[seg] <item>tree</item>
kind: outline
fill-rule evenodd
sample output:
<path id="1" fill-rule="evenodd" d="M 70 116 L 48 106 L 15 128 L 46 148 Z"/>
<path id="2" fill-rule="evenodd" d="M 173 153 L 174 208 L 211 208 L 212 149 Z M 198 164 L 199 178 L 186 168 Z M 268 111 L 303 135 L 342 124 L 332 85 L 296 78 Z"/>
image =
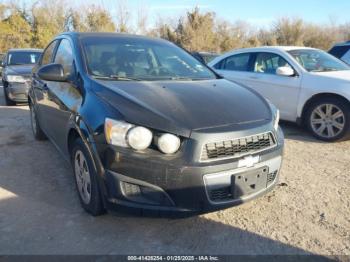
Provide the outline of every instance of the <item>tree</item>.
<path id="1" fill-rule="evenodd" d="M 197 6 L 194 10 L 187 12 L 185 18 L 180 19 L 178 26 L 176 30 L 177 38 L 178 43 L 182 45 L 185 48 L 191 51 L 199 51 L 203 50 L 208 51 L 215 51 L 216 49 L 214 44 L 215 42 L 215 35 L 214 30 L 215 22 L 215 14 L 210 12 L 205 13 L 201 13 Z"/>
<path id="2" fill-rule="evenodd" d="M 129 32 L 131 31 L 131 27 L 129 25 L 131 15 L 128 8 L 127 4 L 125 0 L 120 0 L 118 1 L 117 16 L 117 31 L 123 33 Z"/>
<path id="3" fill-rule="evenodd" d="M 44 48 L 54 36 L 64 31 L 65 31 L 66 27 L 68 12 L 60 6 L 65 3 L 63 2 L 57 3 L 59 2 L 43 0 L 37 2 L 31 7 L 32 22 L 32 47 Z"/>
<path id="4" fill-rule="evenodd" d="M 112 20 L 110 13 L 105 9 L 99 6 L 93 5 L 91 5 L 88 9 L 88 11 L 85 20 L 86 18 L 87 31 L 96 32 L 115 32 L 116 30 L 115 24 Z"/>
<path id="5" fill-rule="evenodd" d="M 31 44 L 31 37 L 32 35 L 31 30 L 31 26 L 26 19 L 25 13 L 18 9 L 13 7 L 9 7 L 4 5 L 0 5 L 0 14 L 3 19 L 1 20 L 0 25 L 0 49 L 2 52 L 8 50 L 6 49 L 12 48 L 29 47 Z M 11 13 L 6 17 L 7 12 Z"/>
<path id="6" fill-rule="evenodd" d="M 280 45 L 291 45 L 302 46 L 303 44 L 304 30 L 303 32 L 304 27 L 304 23 L 302 19 L 280 18 L 282 19 L 278 19 L 275 23 L 273 27 L 273 33 L 275 34 L 277 42 Z"/>
<path id="7" fill-rule="evenodd" d="M 146 7 L 144 6 L 140 6 L 138 10 L 137 23 L 137 27 L 136 32 L 139 34 L 143 35 L 147 35 L 148 31 L 147 28 L 148 16 L 148 12 Z"/>

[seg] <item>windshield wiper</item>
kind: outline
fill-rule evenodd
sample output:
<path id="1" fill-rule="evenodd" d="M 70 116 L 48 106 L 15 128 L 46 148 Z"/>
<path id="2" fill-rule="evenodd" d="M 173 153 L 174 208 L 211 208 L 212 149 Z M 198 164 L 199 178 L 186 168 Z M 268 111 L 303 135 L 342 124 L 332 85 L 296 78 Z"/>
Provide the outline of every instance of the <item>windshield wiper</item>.
<path id="1" fill-rule="evenodd" d="M 128 77 L 123 77 L 115 75 L 107 76 L 98 76 L 94 75 L 92 76 L 96 79 L 107 80 L 126 81 L 141 81 L 141 79 Z"/>

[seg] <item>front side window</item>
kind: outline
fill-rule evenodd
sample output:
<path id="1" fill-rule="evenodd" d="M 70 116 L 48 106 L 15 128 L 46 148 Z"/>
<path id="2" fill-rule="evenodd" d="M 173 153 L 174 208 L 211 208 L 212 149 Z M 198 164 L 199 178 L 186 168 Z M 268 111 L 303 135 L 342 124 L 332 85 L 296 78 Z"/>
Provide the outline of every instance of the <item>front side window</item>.
<path id="1" fill-rule="evenodd" d="M 63 68 L 64 72 L 64 74 L 69 75 L 72 73 L 73 61 L 73 53 L 71 45 L 68 39 L 62 39 L 57 50 L 56 55 L 54 61 L 54 63 L 61 64 Z"/>
<path id="2" fill-rule="evenodd" d="M 176 80 L 180 79 L 191 80 L 215 79 L 216 75 L 190 55 L 180 48 L 172 44 L 145 39 L 114 37 L 92 38 L 94 37 L 85 37 L 81 39 L 85 54 L 85 61 L 91 75 L 95 77 L 106 78 L 120 80 L 124 78 L 153 81 L 158 80 Z"/>
<path id="3" fill-rule="evenodd" d="M 248 67 L 249 63 L 250 55 L 249 53 L 246 53 L 242 54 L 234 55 L 225 59 L 222 65 L 222 69 L 232 71 L 248 71 Z"/>
<path id="4" fill-rule="evenodd" d="M 272 74 L 276 74 L 276 69 L 279 67 L 291 67 L 287 61 L 285 59 L 278 55 L 273 53 L 258 53 L 255 60 L 254 67 L 254 72 L 259 73 Z"/>
<path id="5" fill-rule="evenodd" d="M 41 63 L 41 65 L 45 65 L 51 63 L 52 59 L 52 56 L 55 49 L 56 43 L 57 45 L 57 40 L 54 41 L 50 43 L 50 44 L 45 50 L 42 56 Z"/>
<path id="6" fill-rule="evenodd" d="M 7 65 L 16 65 L 33 64 L 37 63 L 40 57 L 41 53 L 42 52 L 34 51 L 14 51 L 16 52 L 11 52 L 8 54 L 7 61 Z"/>
<path id="7" fill-rule="evenodd" d="M 335 71 L 350 70 L 349 66 L 340 60 L 333 56 L 323 51 L 314 49 L 300 49 L 296 50 L 292 50 L 287 53 L 293 56 L 298 63 L 306 70 L 310 72 L 320 72 Z"/>

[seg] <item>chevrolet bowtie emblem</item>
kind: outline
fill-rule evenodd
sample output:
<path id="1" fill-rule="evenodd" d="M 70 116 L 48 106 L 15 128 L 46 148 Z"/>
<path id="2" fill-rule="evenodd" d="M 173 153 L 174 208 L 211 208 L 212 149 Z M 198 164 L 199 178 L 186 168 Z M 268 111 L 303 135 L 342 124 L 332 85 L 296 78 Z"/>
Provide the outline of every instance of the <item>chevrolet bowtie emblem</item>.
<path id="1" fill-rule="evenodd" d="M 260 157 L 258 156 L 247 156 L 242 159 L 240 159 L 238 163 L 238 167 L 251 167 L 253 166 L 260 161 Z"/>

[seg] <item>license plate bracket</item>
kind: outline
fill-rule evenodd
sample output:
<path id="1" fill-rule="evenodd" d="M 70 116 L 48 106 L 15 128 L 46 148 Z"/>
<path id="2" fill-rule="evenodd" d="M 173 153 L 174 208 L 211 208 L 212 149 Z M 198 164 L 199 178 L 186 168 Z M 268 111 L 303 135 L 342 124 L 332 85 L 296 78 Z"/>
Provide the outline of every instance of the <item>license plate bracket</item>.
<path id="1" fill-rule="evenodd" d="M 269 170 L 270 169 L 266 166 L 256 169 L 242 173 L 235 174 L 231 176 L 231 179 L 232 191 L 235 199 L 243 196 L 252 194 L 266 188 L 267 184 L 267 177 Z"/>

